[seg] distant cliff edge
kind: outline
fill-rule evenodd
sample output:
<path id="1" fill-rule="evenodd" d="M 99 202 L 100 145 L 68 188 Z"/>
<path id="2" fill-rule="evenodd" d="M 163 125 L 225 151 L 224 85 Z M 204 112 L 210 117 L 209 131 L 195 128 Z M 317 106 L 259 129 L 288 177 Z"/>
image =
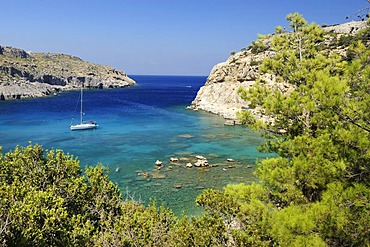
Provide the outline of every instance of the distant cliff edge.
<path id="1" fill-rule="evenodd" d="M 257 50 L 251 45 L 240 52 L 234 53 L 225 61 L 214 66 L 204 86 L 200 88 L 196 97 L 189 107 L 190 109 L 201 110 L 220 115 L 227 119 L 237 120 L 236 113 L 244 108 L 248 108 L 249 102 L 242 100 L 238 92 L 239 87 L 249 88 L 255 83 L 257 79 L 262 79 L 266 82 L 265 86 L 270 86 L 277 83 L 274 76 L 267 74 L 263 74 L 259 72 L 259 67 L 263 60 L 268 57 L 274 56 L 275 52 L 270 49 L 270 44 L 266 42 L 265 49 Z M 354 34 L 360 30 L 366 27 L 366 21 L 361 21 L 357 22 L 350 22 L 323 28 L 328 33 L 336 35 L 328 35 L 327 39 L 331 42 L 334 36 L 339 44 L 338 40 L 346 40 L 342 36 Z M 340 45 L 331 49 L 339 54 L 344 55 L 346 47 Z M 258 118 L 265 118 L 258 108 L 253 110 L 254 115 Z M 289 86 L 282 83 L 281 88 L 285 88 L 284 90 L 289 91 Z"/>
<path id="2" fill-rule="evenodd" d="M 42 97 L 50 95 L 63 91 L 74 90 L 80 88 L 83 82 L 85 88 L 98 88 L 96 89 L 128 87 L 136 84 L 136 82 L 127 76 L 125 72 L 113 68 L 109 66 L 99 65 L 87 62 L 77 57 L 63 54 L 45 53 L 28 53 L 24 50 L 7 46 L 0 46 L 0 100 L 22 99 L 27 98 Z"/>

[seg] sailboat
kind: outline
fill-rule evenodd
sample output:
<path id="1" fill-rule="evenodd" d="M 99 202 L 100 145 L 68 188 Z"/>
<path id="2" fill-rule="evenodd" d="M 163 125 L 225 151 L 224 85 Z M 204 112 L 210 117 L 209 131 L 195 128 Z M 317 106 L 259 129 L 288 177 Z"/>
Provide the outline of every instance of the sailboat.
<path id="1" fill-rule="evenodd" d="M 83 83 L 81 87 L 80 98 L 80 123 L 75 125 L 71 125 L 70 128 L 72 131 L 75 130 L 82 130 L 93 129 L 98 127 L 97 123 L 95 121 L 91 121 L 84 123 L 83 118 Z"/>

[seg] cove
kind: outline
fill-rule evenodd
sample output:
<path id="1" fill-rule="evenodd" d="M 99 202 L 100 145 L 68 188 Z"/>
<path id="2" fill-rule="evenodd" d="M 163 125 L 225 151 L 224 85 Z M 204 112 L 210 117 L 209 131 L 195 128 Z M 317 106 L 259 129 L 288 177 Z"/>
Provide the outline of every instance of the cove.
<path id="1" fill-rule="evenodd" d="M 139 84 L 134 87 L 109 90 L 85 90 L 84 95 L 85 120 L 94 119 L 100 124 L 98 129 L 86 131 L 70 131 L 69 127 L 73 118 L 78 118 L 78 92 L 65 92 L 53 97 L 0 102 L 0 144 L 3 148 L 3 153 L 13 149 L 17 145 L 26 146 L 30 142 L 40 144 L 46 149 L 61 149 L 79 158 L 82 168 L 100 163 L 109 168 L 111 180 L 119 186 L 124 198 L 129 197 L 147 204 L 151 198 L 156 198 L 159 203 L 163 203 L 177 214 L 184 212 L 189 215 L 197 215 L 200 210 L 194 203 L 197 196 L 206 188 L 220 189 L 230 183 L 249 183 L 257 180 L 253 174 L 256 159 L 265 158 L 266 154 L 259 153 L 256 148 L 264 142 L 259 134 L 241 126 L 224 126 L 224 118 L 203 112 L 187 110 L 186 106 L 190 105 L 200 87 L 205 84 L 206 76 L 130 76 Z M 205 156 L 213 167 L 203 168 L 186 168 L 185 163 L 193 162 L 196 155 Z M 157 159 L 163 162 L 162 170 L 157 170 L 155 163 Z M 177 157 L 180 161 L 173 163 L 169 162 L 171 157 Z M 235 162 L 228 162 L 227 158 L 232 158 Z M 149 176 L 142 176 L 145 172 Z"/>

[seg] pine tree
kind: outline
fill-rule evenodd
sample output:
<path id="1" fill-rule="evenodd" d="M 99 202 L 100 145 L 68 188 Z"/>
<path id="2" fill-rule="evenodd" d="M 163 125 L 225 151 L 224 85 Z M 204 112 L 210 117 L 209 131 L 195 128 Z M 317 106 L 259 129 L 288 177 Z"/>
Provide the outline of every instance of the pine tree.
<path id="1" fill-rule="evenodd" d="M 243 245 L 253 245 L 258 241 L 260 245 L 277 244 L 283 246 L 364 246 L 370 245 L 370 189 L 369 185 L 370 173 L 370 82 L 370 48 L 355 37 L 348 50 L 351 54 L 351 60 L 325 50 L 324 39 L 324 31 L 314 23 L 308 24 L 301 15 L 296 13 L 286 16 L 292 32 L 283 32 L 279 26 L 271 40 L 271 47 L 276 56 L 265 59 L 260 68 L 261 73 L 270 73 L 278 79 L 276 85 L 268 88 L 262 80 L 249 90 L 241 89 L 242 98 L 251 101 L 251 108 L 259 106 L 272 121 L 263 122 L 254 118 L 253 114 L 247 110 L 240 114 L 242 122 L 264 133 L 270 140 L 260 149 L 269 152 L 273 152 L 278 156 L 260 161 L 255 173 L 261 180 L 260 185 L 230 186 L 224 190 L 224 197 L 236 198 L 240 209 L 238 217 L 242 225 L 241 230 L 235 232 L 236 239 Z M 215 209 L 212 199 L 203 201 Z M 254 196 L 259 190 L 264 196 L 259 198 Z M 290 90 L 282 90 L 281 84 L 288 86 Z"/>

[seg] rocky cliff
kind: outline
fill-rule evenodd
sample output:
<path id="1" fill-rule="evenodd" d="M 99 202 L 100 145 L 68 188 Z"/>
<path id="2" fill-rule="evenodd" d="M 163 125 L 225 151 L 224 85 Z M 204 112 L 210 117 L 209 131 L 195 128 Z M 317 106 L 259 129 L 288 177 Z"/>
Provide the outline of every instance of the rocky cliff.
<path id="1" fill-rule="evenodd" d="M 62 91 L 79 89 L 82 84 L 87 88 L 114 88 L 131 86 L 137 83 L 130 78 L 123 72 L 108 66 L 94 64 L 84 61 L 77 57 L 63 54 L 43 53 L 28 53 L 23 50 L 11 47 L 4 46 L 0 46 L 0 100 L 18 99 L 47 96 Z"/>
<path id="2" fill-rule="evenodd" d="M 227 119 L 236 119 L 236 113 L 242 109 L 248 107 L 249 102 L 242 99 L 238 93 L 239 87 L 247 88 L 252 86 L 258 78 L 263 79 L 266 86 L 276 85 L 277 83 L 273 75 L 259 73 L 259 66 L 266 57 L 274 56 L 275 53 L 271 50 L 267 41 L 264 49 L 256 49 L 251 45 L 247 48 L 242 49 L 242 51 L 237 53 L 233 53 L 227 60 L 214 66 L 204 86 L 200 88 L 195 99 L 189 108 L 196 110 L 201 110 L 220 115 Z M 334 35 L 328 35 L 328 39 L 332 39 L 341 40 L 341 35 L 353 34 L 366 27 L 366 22 L 351 22 L 339 25 L 336 25 L 324 28 L 327 33 L 336 34 Z M 257 118 L 264 118 L 263 114 L 258 109 L 254 109 L 253 112 Z M 279 88 L 289 91 L 288 85 L 280 82 Z M 338 48 L 335 52 L 342 52 Z"/>

